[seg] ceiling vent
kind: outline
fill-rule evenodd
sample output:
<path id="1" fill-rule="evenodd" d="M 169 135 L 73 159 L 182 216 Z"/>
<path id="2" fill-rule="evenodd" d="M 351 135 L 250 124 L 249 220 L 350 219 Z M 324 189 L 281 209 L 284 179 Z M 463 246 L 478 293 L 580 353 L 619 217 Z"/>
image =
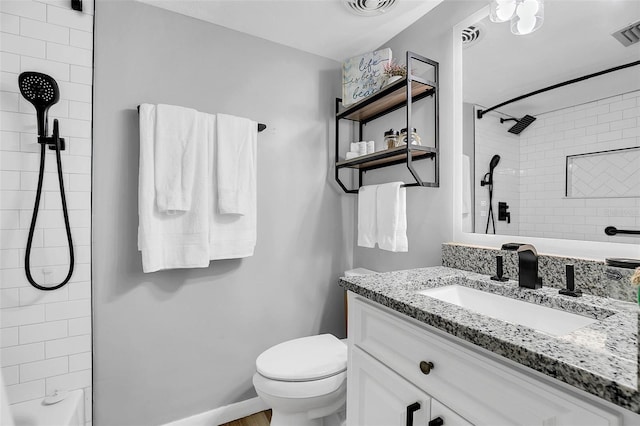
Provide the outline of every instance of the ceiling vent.
<path id="1" fill-rule="evenodd" d="M 392 8 L 396 4 L 397 0 L 344 0 L 348 8 L 353 12 L 359 15 L 366 16 L 373 16 L 382 14 L 386 12 Z"/>
<path id="2" fill-rule="evenodd" d="M 640 21 L 638 21 L 628 26 L 613 33 L 612 36 L 615 38 L 626 47 L 627 47 L 640 41 Z"/>
<path id="3" fill-rule="evenodd" d="M 462 30 L 461 36 L 463 48 L 467 48 L 476 43 L 481 39 L 484 34 L 480 26 L 470 26 Z"/>

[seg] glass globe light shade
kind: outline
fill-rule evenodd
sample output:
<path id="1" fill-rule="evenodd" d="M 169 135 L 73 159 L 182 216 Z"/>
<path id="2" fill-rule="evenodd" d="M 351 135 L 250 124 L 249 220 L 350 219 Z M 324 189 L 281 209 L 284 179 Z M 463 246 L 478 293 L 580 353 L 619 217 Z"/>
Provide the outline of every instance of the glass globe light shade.
<path id="1" fill-rule="evenodd" d="M 514 14 L 516 10 L 516 0 L 492 0 L 490 4 L 490 21 L 498 23 L 505 22 L 511 19 Z"/>
<path id="2" fill-rule="evenodd" d="M 516 35 L 524 35 L 532 33 L 541 27 L 544 21 L 544 0 L 525 0 L 518 4 L 514 15 L 511 19 L 511 32 Z"/>

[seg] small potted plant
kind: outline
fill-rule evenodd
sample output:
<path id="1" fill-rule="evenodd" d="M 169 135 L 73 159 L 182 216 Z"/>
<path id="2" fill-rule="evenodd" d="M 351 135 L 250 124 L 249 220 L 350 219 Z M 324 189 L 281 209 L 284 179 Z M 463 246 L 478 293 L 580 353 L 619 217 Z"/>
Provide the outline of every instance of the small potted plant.
<path id="1" fill-rule="evenodd" d="M 394 60 L 385 63 L 383 69 L 383 73 L 386 78 L 385 86 L 391 84 L 407 76 L 407 66 L 403 64 L 399 64 Z"/>

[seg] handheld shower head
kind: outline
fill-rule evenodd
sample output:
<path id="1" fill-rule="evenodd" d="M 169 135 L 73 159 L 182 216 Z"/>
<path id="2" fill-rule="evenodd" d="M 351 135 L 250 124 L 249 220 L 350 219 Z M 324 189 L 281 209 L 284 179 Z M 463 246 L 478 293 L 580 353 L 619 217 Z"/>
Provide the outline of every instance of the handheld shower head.
<path id="1" fill-rule="evenodd" d="M 47 127 L 48 111 L 50 107 L 59 101 L 59 89 L 56 81 L 50 76 L 41 73 L 28 71 L 24 72 L 19 75 L 19 88 L 22 95 L 26 100 L 33 104 L 36 110 L 38 127 L 38 135 L 41 137 L 46 137 Z"/>
<path id="2" fill-rule="evenodd" d="M 493 174 L 494 170 L 497 166 L 500 160 L 500 156 L 496 154 L 491 159 L 489 165 L 489 172 L 487 172 L 481 182 L 481 186 L 489 185 L 493 185 Z"/>
<path id="3" fill-rule="evenodd" d="M 496 154 L 497 155 L 494 155 L 490 161 L 490 172 L 492 175 L 493 171 L 498 164 L 500 160 L 500 156 Z"/>

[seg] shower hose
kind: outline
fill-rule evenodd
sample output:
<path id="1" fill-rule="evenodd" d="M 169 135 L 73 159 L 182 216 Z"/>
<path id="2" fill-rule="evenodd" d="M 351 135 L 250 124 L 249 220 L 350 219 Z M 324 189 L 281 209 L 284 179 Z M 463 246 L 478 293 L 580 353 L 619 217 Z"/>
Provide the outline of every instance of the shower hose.
<path id="1" fill-rule="evenodd" d="M 35 282 L 31 274 L 30 267 L 30 256 L 35 228 L 41 197 L 45 165 L 46 143 L 41 143 L 41 154 L 39 170 L 39 175 L 35 203 L 30 225 L 25 255 L 25 270 L 28 281 L 35 288 L 46 291 L 55 290 L 64 286 L 70 279 L 72 275 L 74 267 L 74 253 L 66 200 L 63 181 L 60 147 L 60 140 L 58 136 L 58 121 L 54 119 L 54 126 L 53 131 L 55 142 L 55 147 L 58 179 L 67 238 L 69 251 L 69 257 L 70 261 L 68 273 L 64 280 L 59 284 L 52 286 L 43 286 Z"/>
<path id="2" fill-rule="evenodd" d="M 493 206 L 492 202 L 493 194 L 493 183 L 489 184 L 489 206 L 485 234 L 488 234 L 489 230 L 489 228 L 490 222 L 493 226 L 493 232 L 495 235 L 495 218 L 493 212 Z"/>

